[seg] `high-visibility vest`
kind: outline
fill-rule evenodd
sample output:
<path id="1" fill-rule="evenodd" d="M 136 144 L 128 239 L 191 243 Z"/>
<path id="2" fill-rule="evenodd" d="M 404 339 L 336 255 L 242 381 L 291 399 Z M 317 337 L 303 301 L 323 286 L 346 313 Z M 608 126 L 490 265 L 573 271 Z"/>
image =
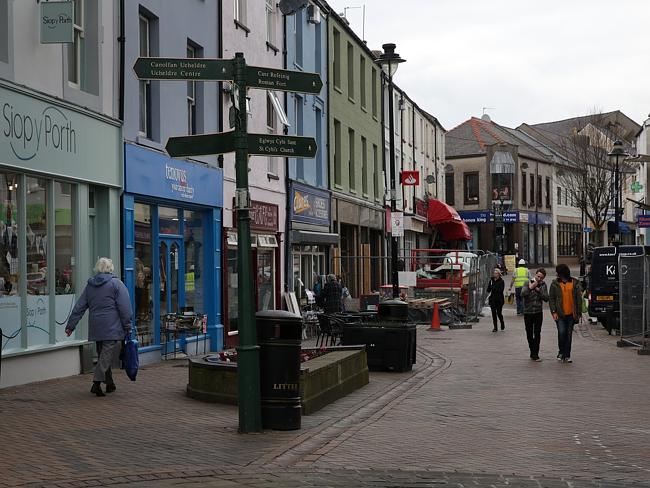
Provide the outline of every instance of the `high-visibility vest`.
<path id="1" fill-rule="evenodd" d="M 190 271 L 190 272 L 185 274 L 185 291 L 186 293 L 190 293 L 195 291 L 195 276 L 194 271 Z"/>
<path id="2" fill-rule="evenodd" d="M 519 288 L 524 286 L 528 280 L 528 269 L 524 266 L 516 267 L 514 273 L 515 280 L 514 283 L 515 288 Z"/>

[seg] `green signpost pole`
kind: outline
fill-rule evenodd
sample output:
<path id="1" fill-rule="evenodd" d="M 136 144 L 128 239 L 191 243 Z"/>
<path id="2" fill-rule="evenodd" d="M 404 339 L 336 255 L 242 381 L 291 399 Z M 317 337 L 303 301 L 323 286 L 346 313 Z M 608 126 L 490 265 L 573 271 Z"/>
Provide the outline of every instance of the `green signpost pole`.
<path id="1" fill-rule="evenodd" d="M 239 431 L 243 433 L 262 432 L 260 393 L 259 352 L 255 322 L 253 296 L 250 226 L 250 197 L 248 183 L 248 144 L 246 103 L 247 99 L 247 77 L 246 64 L 243 53 L 236 53 L 234 61 L 234 95 L 238 104 L 234 138 L 236 181 L 236 204 L 238 239 L 238 280 L 239 286 L 238 315 L 239 319 L 238 336 L 238 383 Z"/>

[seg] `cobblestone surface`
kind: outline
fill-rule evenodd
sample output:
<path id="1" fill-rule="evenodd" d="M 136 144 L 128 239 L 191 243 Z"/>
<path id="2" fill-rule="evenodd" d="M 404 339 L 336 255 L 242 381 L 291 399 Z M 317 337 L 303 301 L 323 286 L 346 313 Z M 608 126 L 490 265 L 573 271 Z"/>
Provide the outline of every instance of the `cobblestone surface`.
<path id="1" fill-rule="evenodd" d="M 418 362 L 411 374 L 371 373 L 371 384 L 303 420 L 301 431 L 238 435 L 236 407 L 195 402 L 183 396 L 188 370 L 179 360 L 143 368 L 134 384 L 121 375 L 117 393 L 99 399 L 89 393 L 91 377 L 87 375 L 0 390 L 0 486 L 186 486 L 229 487 L 354 486 L 367 487 L 483 486 L 586 487 L 650 486 L 650 422 L 645 412 L 650 408 L 650 391 L 645 384 L 650 372 L 650 358 L 636 355 L 633 349 L 620 349 L 600 326 L 582 324 L 574 335 L 574 364 L 557 363 L 555 327 L 548 316 L 543 328 L 541 363 L 529 361 L 522 320 L 506 309 L 507 331 L 494 333 L 486 318 L 469 330 L 433 332 L 422 328 L 418 333 Z"/>

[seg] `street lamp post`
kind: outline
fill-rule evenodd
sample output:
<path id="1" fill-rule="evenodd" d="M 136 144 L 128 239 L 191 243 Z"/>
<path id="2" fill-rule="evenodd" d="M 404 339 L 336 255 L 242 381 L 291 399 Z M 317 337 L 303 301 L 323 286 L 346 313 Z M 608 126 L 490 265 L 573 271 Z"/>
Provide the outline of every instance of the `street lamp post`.
<path id="1" fill-rule="evenodd" d="M 615 212 L 614 216 L 615 224 L 614 245 L 617 246 L 620 242 L 620 199 L 621 195 L 620 186 L 620 175 L 619 160 L 625 159 L 628 155 L 624 150 L 622 141 L 617 140 L 613 143 L 613 147 L 609 155 L 610 161 L 615 163 L 615 183 Z"/>
<path id="2" fill-rule="evenodd" d="M 399 64 L 405 62 L 395 51 L 396 44 L 388 43 L 382 46 L 384 51 L 379 57 L 379 62 L 387 78 L 388 82 L 389 134 L 390 170 L 390 203 L 391 217 L 396 211 L 396 179 L 395 156 L 394 125 L 393 102 L 393 76 L 397 70 Z M 393 298 L 399 298 L 398 267 L 398 239 L 391 228 L 391 271 L 392 293 Z"/>

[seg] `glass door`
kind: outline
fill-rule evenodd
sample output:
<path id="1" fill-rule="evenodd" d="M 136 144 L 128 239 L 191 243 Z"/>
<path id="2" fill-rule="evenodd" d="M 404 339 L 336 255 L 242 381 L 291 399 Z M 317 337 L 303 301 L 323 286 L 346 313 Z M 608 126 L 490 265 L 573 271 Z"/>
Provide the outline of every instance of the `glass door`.
<path id="1" fill-rule="evenodd" d="M 161 238 L 159 240 L 159 266 L 160 288 L 159 294 L 161 331 L 160 338 L 161 342 L 164 346 L 164 354 L 169 354 L 176 349 L 175 338 L 176 340 L 175 321 L 166 320 L 166 314 L 179 314 L 182 310 L 184 299 L 183 293 L 184 287 L 184 265 L 182 257 L 182 240 L 178 238 Z"/>

